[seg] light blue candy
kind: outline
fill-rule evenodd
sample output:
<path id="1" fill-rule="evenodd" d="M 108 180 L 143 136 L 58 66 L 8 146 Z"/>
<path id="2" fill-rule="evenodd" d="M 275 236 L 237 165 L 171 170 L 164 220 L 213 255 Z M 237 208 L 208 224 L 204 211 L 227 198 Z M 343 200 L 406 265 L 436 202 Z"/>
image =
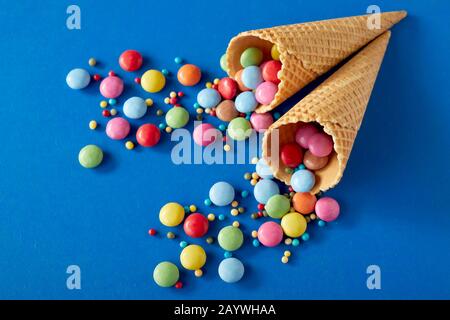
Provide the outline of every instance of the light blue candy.
<path id="1" fill-rule="evenodd" d="M 218 271 L 220 278 L 224 281 L 228 283 L 234 283 L 239 281 L 243 277 L 245 270 L 244 266 L 240 260 L 236 258 L 232 257 L 232 258 L 223 259 L 219 266 Z"/>
<path id="2" fill-rule="evenodd" d="M 262 178 L 267 179 L 271 179 L 273 178 L 273 174 L 272 169 L 268 165 L 264 158 L 260 158 L 262 159 L 259 159 L 256 165 L 256 173 Z"/>
<path id="3" fill-rule="evenodd" d="M 78 68 L 76 68 L 72 70 L 67 74 L 66 81 L 68 86 L 73 89 L 82 89 L 88 86 L 91 78 L 88 72 L 84 69 Z"/>
<path id="4" fill-rule="evenodd" d="M 258 104 L 258 103 L 253 92 L 251 91 L 246 91 L 241 93 L 236 97 L 235 101 L 235 105 L 236 109 L 240 112 L 245 113 L 251 112 L 255 110 Z"/>
<path id="5" fill-rule="evenodd" d="M 143 99 L 139 97 L 132 97 L 128 99 L 124 103 L 123 107 L 123 111 L 126 116 L 131 119 L 137 119 L 142 118 L 145 114 L 147 110 L 147 106 L 144 99 Z"/>
<path id="6" fill-rule="evenodd" d="M 214 184 L 211 188 L 209 192 L 209 197 L 213 204 L 217 206 L 224 206 L 228 205 L 234 200 L 235 196 L 235 191 L 233 187 L 233 186 L 226 182 L 222 181 Z"/>
<path id="7" fill-rule="evenodd" d="M 220 100 L 221 102 L 221 97 L 218 91 L 214 89 L 210 88 L 205 88 L 198 93 L 197 97 L 197 101 L 200 106 L 204 108 L 212 108 L 219 104 Z"/>
<path id="8" fill-rule="evenodd" d="M 274 195 L 276 195 L 280 193 L 278 185 L 272 180 L 268 179 L 265 179 L 258 181 L 254 188 L 254 194 L 255 198 L 259 203 L 266 204 L 267 201 Z"/>
<path id="9" fill-rule="evenodd" d="M 260 68 L 257 66 L 250 66 L 245 68 L 242 72 L 241 79 L 244 86 L 250 89 L 256 89 L 260 83 L 261 84 L 264 81 L 261 72 Z"/>
<path id="10" fill-rule="evenodd" d="M 291 180 L 291 185 L 295 192 L 309 192 L 313 187 L 315 183 L 315 177 L 313 173 L 311 171 L 307 170 L 298 170 L 292 175 Z"/>

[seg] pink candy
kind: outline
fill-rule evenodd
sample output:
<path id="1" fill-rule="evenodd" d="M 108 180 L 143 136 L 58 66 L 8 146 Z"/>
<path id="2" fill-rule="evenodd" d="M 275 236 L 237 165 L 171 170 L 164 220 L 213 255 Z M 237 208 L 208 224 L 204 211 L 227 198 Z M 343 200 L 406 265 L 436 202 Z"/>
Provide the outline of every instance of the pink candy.
<path id="1" fill-rule="evenodd" d="M 256 88 L 255 96 L 257 101 L 263 105 L 269 105 L 273 100 L 278 90 L 278 86 L 275 84 L 271 82 L 266 81 L 262 83 Z"/>
<path id="2" fill-rule="evenodd" d="M 273 122 L 273 116 L 269 113 L 252 113 L 251 118 L 250 116 L 250 121 L 252 125 L 253 129 L 259 133 L 263 132 L 263 131 L 268 129 Z"/>
<path id="3" fill-rule="evenodd" d="M 216 140 L 219 133 L 217 129 L 212 125 L 208 123 L 203 123 L 197 126 L 196 126 L 193 132 L 193 136 L 194 142 L 198 145 L 203 146 L 207 146 L 214 142 Z"/>
<path id="4" fill-rule="evenodd" d="M 334 221 L 339 216 L 340 212 L 340 207 L 337 201 L 334 199 L 330 197 L 324 197 L 319 199 L 316 203 L 315 208 L 315 212 L 318 217 L 322 220 L 328 222 Z"/>
<path id="5" fill-rule="evenodd" d="M 307 123 L 303 123 L 297 130 L 295 138 L 297 143 L 302 147 L 306 149 L 308 148 L 308 142 L 310 138 L 310 137 L 319 132 L 319 131 L 313 124 Z"/>
<path id="6" fill-rule="evenodd" d="M 308 139 L 308 148 L 312 154 L 318 157 L 323 157 L 327 156 L 332 152 L 333 148 L 333 142 L 332 137 L 324 133 L 317 133 L 313 135 Z"/>
<path id="7" fill-rule="evenodd" d="M 124 84 L 122 79 L 116 76 L 109 76 L 105 78 L 101 81 L 100 88 L 100 93 L 106 98 L 115 98 L 119 96 L 120 96 L 123 91 L 124 87 Z"/>
<path id="8" fill-rule="evenodd" d="M 283 237 L 283 231 L 280 225 L 272 221 L 271 221 L 263 223 L 259 228 L 258 231 L 258 239 L 264 246 L 268 247 L 272 247 L 276 246 L 282 241 Z"/>
<path id="9" fill-rule="evenodd" d="M 130 126 L 129 122 L 125 119 L 120 117 L 116 117 L 108 121 L 106 128 L 106 133 L 108 137 L 115 140 L 119 140 L 123 139 L 129 134 L 130 130 Z"/>

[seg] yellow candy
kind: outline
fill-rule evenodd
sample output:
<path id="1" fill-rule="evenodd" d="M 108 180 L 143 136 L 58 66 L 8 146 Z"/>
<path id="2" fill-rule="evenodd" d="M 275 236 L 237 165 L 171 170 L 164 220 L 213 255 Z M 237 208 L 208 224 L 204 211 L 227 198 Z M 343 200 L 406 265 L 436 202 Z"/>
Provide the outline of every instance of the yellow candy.
<path id="1" fill-rule="evenodd" d="M 212 88 L 212 83 L 211 82 L 207 82 L 206 84 L 206 88 Z"/>
<path id="2" fill-rule="evenodd" d="M 286 238 L 284 242 L 286 245 L 291 245 L 292 243 L 292 239 L 290 238 Z"/>
<path id="3" fill-rule="evenodd" d="M 207 215 L 207 217 L 209 221 L 214 221 L 215 219 L 215 215 L 211 213 Z"/>
<path id="4" fill-rule="evenodd" d="M 169 95 L 172 99 L 173 98 L 177 97 L 177 93 L 173 91 L 172 92 L 171 91 Z"/>
<path id="5" fill-rule="evenodd" d="M 256 230 L 253 230 L 251 234 L 251 235 L 253 238 L 257 238 L 258 236 L 258 234 Z"/>
<path id="6" fill-rule="evenodd" d="M 239 213 L 240 212 L 236 209 L 232 209 L 231 211 L 231 215 L 233 216 L 237 216 Z"/>
<path id="7" fill-rule="evenodd" d="M 278 48 L 276 44 L 274 44 L 271 49 L 271 55 L 274 60 L 278 60 L 279 62 L 280 58 L 280 54 L 278 50 Z"/>
<path id="8" fill-rule="evenodd" d="M 113 108 L 113 109 L 110 110 L 110 114 L 113 116 L 117 115 L 117 110 Z"/>
<path id="9" fill-rule="evenodd" d="M 173 129 L 170 127 L 166 127 L 165 129 L 166 133 L 171 133 Z"/>
<path id="10" fill-rule="evenodd" d="M 192 205 L 189 206 L 190 213 L 191 212 L 193 213 L 197 211 L 197 207 L 196 206 L 192 204 Z"/>
<path id="11" fill-rule="evenodd" d="M 197 245 L 189 245 L 183 249 L 180 255 L 180 261 L 182 265 L 185 269 L 192 270 L 196 270 L 201 269 L 204 265 L 206 261 L 206 254 L 204 250 L 201 246 Z"/>
<path id="12" fill-rule="evenodd" d="M 288 257 L 284 256 L 283 256 L 281 260 L 283 264 L 284 262 L 284 264 L 288 263 L 289 259 Z"/>
<path id="13" fill-rule="evenodd" d="M 227 144 L 226 145 L 225 144 L 223 148 L 225 152 L 229 152 L 231 150 L 231 146 Z"/>
<path id="14" fill-rule="evenodd" d="M 257 157 L 253 157 L 251 160 L 252 165 L 253 164 L 257 164 L 257 163 L 259 159 Z"/>
<path id="15" fill-rule="evenodd" d="M 204 272 L 200 269 L 196 269 L 194 273 L 196 277 L 202 277 L 203 273 Z"/>
<path id="16" fill-rule="evenodd" d="M 169 227 L 173 227 L 178 225 L 183 221 L 185 213 L 184 209 L 180 204 L 173 202 L 169 203 L 168 203 L 161 208 L 159 215 L 160 222 L 164 225 Z"/>
<path id="17" fill-rule="evenodd" d="M 135 146 L 133 142 L 131 141 L 127 141 L 125 144 L 126 149 L 130 150 L 134 149 Z"/>
<path id="18" fill-rule="evenodd" d="M 197 114 L 202 114 L 204 112 L 203 108 L 197 108 L 196 111 Z"/>
<path id="19" fill-rule="evenodd" d="M 252 178 L 250 173 L 245 173 L 244 175 L 244 179 L 247 180 L 251 180 L 251 178 Z"/>
<path id="20" fill-rule="evenodd" d="M 211 108 L 205 108 L 204 112 L 207 114 L 210 114 L 211 112 Z"/>
<path id="21" fill-rule="evenodd" d="M 89 123 L 89 127 L 91 130 L 95 130 L 97 127 L 97 122 L 95 120 L 91 120 Z"/>
<path id="22" fill-rule="evenodd" d="M 152 69 L 147 71 L 142 75 L 141 80 L 141 85 L 144 90 L 151 93 L 155 93 L 160 91 L 164 88 L 166 81 L 165 76 L 160 71 Z"/>
<path id="23" fill-rule="evenodd" d="M 219 84 L 220 79 L 216 78 L 215 78 L 213 82 L 213 83 L 217 85 L 218 84 Z"/>
<path id="24" fill-rule="evenodd" d="M 306 231 L 307 225 L 306 218 L 305 220 L 304 216 L 298 213 L 287 213 L 281 220 L 281 226 L 284 232 L 288 237 L 292 237 L 295 238 L 300 236 Z"/>
<path id="25" fill-rule="evenodd" d="M 287 250 L 284 252 L 284 256 L 289 257 L 291 256 L 291 252 Z"/>
<path id="26" fill-rule="evenodd" d="M 164 99 L 164 103 L 167 104 L 171 103 L 170 102 L 170 98 L 168 97 L 167 97 Z"/>
<path id="27" fill-rule="evenodd" d="M 252 174 L 252 178 L 255 179 L 259 179 L 259 175 L 255 172 L 253 173 Z"/>
<path id="28" fill-rule="evenodd" d="M 237 221 L 234 221 L 232 224 L 233 227 L 238 228 L 240 225 L 241 224 Z"/>
<path id="29" fill-rule="evenodd" d="M 151 98 L 147 98 L 145 101 L 147 106 L 150 107 L 152 106 L 154 102 L 153 101 Z"/>
<path id="30" fill-rule="evenodd" d="M 257 184 L 258 180 L 254 179 L 253 178 L 250 182 L 252 186 L 255 186 Z"/>
<path id="31" fill-rule="evenodd" d="M 103 100 L 100 102 L 100 107 L 102 108 L 106 108 L 108 104 L 107 101 Z"/>
<path id="32" fill-rule="evenodd" d="M 93 67 L 94 66 L 98 63 L 97 62 L 95 58 L 90 58 L 88 61 L 89 66 Z"/>
<path id="33" fill-rule="evenodd" d="M 243 207 L 239 207 L 238 209 L 239 213 L 244 213 L 245 212 L 245 208 Z"/>
<path id="34" fill-rule="evenodd" d="M 235 208 L 236 207 L 239 205 L 239 202 L 235 200 L 233 202 L 232 200 L 231 206 Z"/>

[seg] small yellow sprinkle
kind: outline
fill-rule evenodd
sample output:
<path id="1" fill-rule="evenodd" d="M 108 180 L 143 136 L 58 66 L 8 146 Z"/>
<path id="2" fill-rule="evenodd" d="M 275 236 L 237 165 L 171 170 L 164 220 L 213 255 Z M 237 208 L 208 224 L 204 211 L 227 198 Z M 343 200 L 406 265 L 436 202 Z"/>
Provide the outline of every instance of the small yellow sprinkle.
<path id="1" fill-rule="evenodd" d="M 203 108 L 197 108 L 196 110 L 197 114 L 202 114 L 204 112 Z"/>
<path id="2" fill-rule="evenodd" d="M 215 215 L 213 213 L 209 213 L 207 217 L 209 221 L 214 221 L 215 219 Z"/>
<path id="3" fill-rule="evenodd" d="M 194 273 L 196 277 L 202 277 L 203 273 L 204 272 L 200 269 L 196 269 Z"/>
<path id="4" fill-rule="evenodd" d="M 98 124 L 97 123 L 95 120 L 91 120 L 89 123 L 89 127 L 91 130 L 95 130 L 96 129 Z"/>
<path id="5" fill-rule="evenodd" d="M 170 98 L 168 97 L 167 97 L 164 99 L 164 103 L 167 104 L 171 103 L 170 102 Z"/>
<path id="6" fill-rule="evenodd" d="M 113 116 L 117 115 L 117 110 L 113 108 L 113 109 L 110 110 L 110 114 Z"/>
<path id="7" fill-rule="evenodd" d="M 244 213 L 245 212 L 245 208 L 243 207 L 239 207 L 238 209 L 239 213 Z"/>
<path id="8" fill-rule="evenodd" d="M 215 78 L 213 82 L 213 83 L 217 85 L 218 84 L 219 84 L 220 79 L 216 78 Z"/>
<path id="9" fill-rule="evenodd" d="M 232 224 L 233 227 L 238 228 L 239 228 L 240 224 L 238 221 L 234 221 Z"/>
<path id="10" fill-rule="evenodd" d="M 159 116 L 162 116 L 164 113 L 164 111 L 160 109 L 158 109 L 156 113 L 158 117 Z"/>
<path id="11" fill-rule="evenodd" d="M 172 92 L 171 91 L 169 95 L 172 99 L 173 98 L 177 97 L 177 93 L 173 91 Z"/>
<path id="12" fill-rule="evenodd" d="M 232 209 L 231 211 L 231 215 L 233 216 L 237 216 L 239 213 L 240 212 L 236 209 Z"/>
<path id="13" fill-rule="evenodd" d="M 255 158 L 252 158 L 251 163 L 253 164 L 257 164 L 257 163 L 259 159 L 257 157 L 253 157 Z"/>
<path id="14" fill-rule="evenodd" d="M 103 100 L 100 102 L 100 107 L 102 108 L 106 108 L 108 105 L 107 101 Z"/>
<path id="15" fill-rule="evenodd" d="M 233 201 L 232 201 L 231 205 L 234 209 L 235 208 L 239 205 L 239 202 L 235 200 Z"/>
<path id="16" fill-rule="evenodd" d="M 253 238 L 257 238 L 258 236 L 258 232 L 255 230 L 253 230 L 251 234 L 251 235 Z"/>
<path id="17" fill-rule="evenodd" d="M 207 108 L 204 110 L 206 114 L 210 114 L 211 112 L 211 108 Z"/>
<path id="18" fill-rule="evenodd" d="M 314 213 L 310 215 L 310 219 L 313 220 L 315 220 L 317 218 L 316 213 L 315 215 Z"/>
<path id="19" fill-rule="evenodd" d="M 288 263 L 289 259 L 288 257 L 284 256 L 281 258 L 282 263 L 284 264 Z"/>
<path id="20" fill-rule="evenodd" d="M 247 180 L 251 180 L 252 177 L 250 173 L 245 173 L 244 175 L 244 179 Z"/>
<path id="21" fill-rule="evenodd" d="M 259 175 L 255 172 L 253 173 L 252 174 L 252 178 L 255 179 L 259 179 Z"/>
<path id="22" fill-rule="evenodd" d="M 225 152 L 229 152 L 231 150 L 231 146 L 227 144 L 226 145 L 225 144 L 223 148 Z"/>
<path id="23" fill-rule="evenodd" d="M 197 207 L 196 206 L 192 204 L 192 205 L 189 206 L 189 210 L 193 213 L 197 211 Z"/>
<path id="24" fill-rule="evenodd" d="M 207 87 L 205 88 L 212 88 L 212 83 L 211 82 L 207 82 L 205 86 Z"/>
<path id="25" fill-rule="evenodd" d="M 154 103 L 152 99 L 150 98 L 148 98 L 145 100 L 147 107 L 151 107 L 153 104 Z"/>
<path id="26" fill-rule="evenodd" d="M 98 63 L 97 62 L 95 58 L 90 58 L 88 61 L 89 66 L 93 67 L 94 66 Z"/>
<path id="27" fill-rule="evenodd" d="M 171 127 L 167 126 L 165 129 L 166 133 L 171 133 L 173 130 Z"/>
<path id="28" fill-rule="evenodd" d="M 291 256 L 291 252 L 287 250 L 284 252 L 284 256 L 286 257 L 290 257 Z"/>
<path id="29" fill-rule="evenodd" d="M 131 141 L 127 141 L 125 144 L 126 149 L 130 150 L 134 149 L 135 146 L 133 142 Z"/>
<path id="30" fill-rule="evenodd" d="M 292 239 L 290 238 L 286 238 L 284 242 L 286 245 L 291 245 L 292 243 Z"/>
<path id="31" fill-rule="evenodd" d="M 250 182 L 252 186 L 255 186 L 256 185 L 258 181 L 256 179 L 252 179 Z"/>

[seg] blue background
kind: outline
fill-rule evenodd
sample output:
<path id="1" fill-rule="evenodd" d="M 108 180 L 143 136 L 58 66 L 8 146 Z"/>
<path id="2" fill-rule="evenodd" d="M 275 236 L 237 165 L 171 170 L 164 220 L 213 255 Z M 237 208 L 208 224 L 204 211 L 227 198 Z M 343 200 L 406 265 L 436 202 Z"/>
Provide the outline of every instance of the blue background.
<path id="1" fill-rule="evenodd" d="M 87 298 L 188 299 L 197 298 L 258 299 L 399 298 L 450 298 L 450 214 L 448 199 L 450 193 L 449 92 L 448 86 L 450 45 L 449 1 L 324 1 L 229 1 L 225 3 L 210 1 L 101 1 L 76 1 L 81 9 L 81 30 L 67 30 L 66 23 L 68 1 L 0 1 L 0 22 L 1 145 L 0 156 L 0 298 L 71 299 Z M 83 91 L 70 91 L 65 82 L 66 72 L 75 67 L 84 67 L 104 75 L 111 69 L 123 76 L 128 86 L 119 103 L 133 95 L 150 96 L 132 82 L 135 74 L 126 74 L 118 67 L 117 58 L 124 49 L 139 49 L 145 56 L 145 68 L 166 68 L 176 72 L 175 55 L 198 65 L 206 72 L 205 80 L 224 75 L 217 63 L 230 38 L 240 31 L 283 24 L 363 14 L 370 4 L 378 4 L 383 11 L 406 9 L 410 16 L 395 27 L 364 121 L 343 179 L 329 194 L 342 202 L 341 219 L 321 229 L 312 226 L 310 242 L 293 249 L 293 257 L 288 265 L 281 264 L 282 249 L 253 248 L 248 237 L 245 248 L 235 254 L 246 264 L 246 276 L 239 284 L 224 284 L 215 273 L 222 254 L 217 245 L 205 246 L 209 256 L 204 277 L 197 280 L 190 272 L 182 271 L 183 290 L 158 288 L 152 281 L 153 267 L 161 260 L 179 261 L 179 240 L 167 240 L 158 220 L 159 208 L 168 201 L 198 204 L 202 212 L 227 213 L 227 221 L 215 224 L 211 232 L 232 221 L 227 210 L 206 209 L 202 204 L 211 184 L 219 180 L 227 180 L 240 190 L 252 190 L 242 173 L 253 170 L 253 165 L 173 165 L 170 158 L 171 142 L 165 133 L 159 147 L 127 151 L 121 142 L 109 140 L 103 132 L 105 123 L 98 104 L 101 99 L 95 83 Z M 104 163 L 96 170 L 85 170 L 77 162 L 78 149 L 89 143 L 99 144 L 106 153 Z M 366 267 L 372 264 L 380 265 L 382 273 L 382 290 L 369 291 L 366 286 Z M 66 289 L 66 267 L 74 263 L 82 269 L 82 290 Z M 238 218 L 247 234 L 260 224 L 249 218 L 257 203 L 252 198 L 243 202 L 249 211 Z M 161 99 L 172 89 L 181 89 L 172 76 L 163 94 L 152 95 L 156 103 L 166 111 Z M 198 87 L 187 91 L 182 104 L 192 107 Z M 314 86 L 310 86 L 279 109 L 284 111 Z M 98 131 L 88 130 L 88 121 L 96 118 L 101 125 Z M 101 61 L 97 69 L 88 68 L 87 61 L 92 56 Z M 151 226 L 160 231 L 160 237 L 150 238 L 146 233 Z M 158 124 L 154 107 L 144 120 Z M 132 128 L 143 122 L 135 121 Z"/>

